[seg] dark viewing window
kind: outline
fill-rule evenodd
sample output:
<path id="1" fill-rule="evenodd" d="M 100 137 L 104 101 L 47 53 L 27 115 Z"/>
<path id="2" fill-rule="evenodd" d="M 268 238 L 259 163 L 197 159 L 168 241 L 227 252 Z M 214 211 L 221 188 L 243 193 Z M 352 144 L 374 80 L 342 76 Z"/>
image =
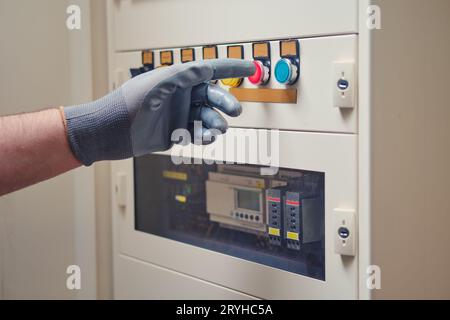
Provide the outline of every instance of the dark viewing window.
<path id="1" fill-rule="evenodd" d="M 283 270 L 325 281 L 324 193 L 325 173 L 281 168 L 276 176 L 260 176 L 260 167 L 251 165 L 224 165 L 188 164 L 176 165 L 172 163 L 170 156 L 158 155 L 149 155 L 134 159 L 135 203 L 135 229 L 141 231 Z"/>

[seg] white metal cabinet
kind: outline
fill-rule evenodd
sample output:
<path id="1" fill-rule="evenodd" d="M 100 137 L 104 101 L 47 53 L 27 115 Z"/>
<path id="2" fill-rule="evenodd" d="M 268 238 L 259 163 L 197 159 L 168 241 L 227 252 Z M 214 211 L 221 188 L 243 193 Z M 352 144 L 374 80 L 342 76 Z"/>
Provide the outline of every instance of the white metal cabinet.
<path id="1" fill-rule="evenodd" d="M 357 94 L 358 108 L 350 112 L 347 124 L 333 122 L 338 131 L 330 131 L 330 117 L 307 126 L 310 114 L 299 120 L 302 126 L 295 128 L 290 120 L 269 123 L 259 111 L 253 111 L 252 116 L 263 128 L 284 126 L 294 132 L 283 132 L 283 142 L 297 136 L 296 143 L 307 143 L 306 150 L 315 151 L 314 161 L 308 164 L 303 156 L 292 166 L 307 169 L 327 160 L 324 170 L 329 174 L 341 170 L 340 166 L 350 164 L 333 184 L 330 196 L 335 197 L 345 190 L 352 199 L 347 205 L 357 209 L 358 242 L 356 258 L 340 258 L 329 253 L 331 249 L 327 246 L 327 257 L 332 257 L 332 262 L 327 261 L 327 281 L 323 283 L 204 250 L 133 231 L 130 215 L 114 204 L 116 258 L 123 251 L 149 261 L 160 261 L 166 268 L 183 269 L 195 277 L 237 288 L 261 298 L 412 298 L 449 297 L 448 256 L 448 202 L 441 200 L 449 197 L 448 163 L 450 158 L 447 146 L 448 126 L 445 121 L 449 117 L 448 96 L 444 86 L 448 81 L 450 48 L 447 40 L 450 6 L 448 0 L 433 0 L 426 3 L 420 0 L 298 1 L 231 1 L 225 2 L 201 0 L 187 1 L 127 1 L 111 0 L 109 4 L 110 26 L 110 84 L 119 83 L 127 79 L 127 66 L 140 65 L 139 50 L 271 40 L 295 37 L 303 40 L 307 49 L 307 38 L 332 36 L 355 37 L 358 86 Z M 148 244 L 161 245 L 167 250 L 188 252 L 209 259 L 211 264 L 202 269 L 193 262 L 183 265 L 163 250 L 151 252 Z M 381 267 L 382 289 L 370 290 L 367 286 L 367 268 L 372 265 Z M 131 173 L 131 162 L 114 163 L 113 176 L 121 172 Z M 368 29 L 377 9 L 381 9 L 381 29 Z M 352 140 L 349 151 L 353 160 L 340 153 L 341 140 Z M 326 137 L 326 149 L 312 143 L 314 135 Z M 232 123 L 237 126 L 258 127 L 242 118 Z M 132 182 L 128 181 L 128 204 L 132 204 Z M 120 268 L 115 277 L 127 277 L 127 272 Z M 302 130 L 325 131 L 329 133 L 308 133 Z M 334 233 L 327 233 L 327 244 L 334 237 Z M 218 261 L 224 261 L 227 268 L 221 270 Z M 326 102 L 326 96 L 312 99 Z M 329 203 L 326 211 L 329 217 L 331 207 Z M 292 153 L 300 152 L 291 145 Z M 329 81 L 322 87 L 328 91 Z M 427 237 L 421 237 L 424 231 L 428 231 Z M 306 49 L 305 60 L 310 55 Z"/>
<path id="2" fill-rule="evenodd" d="M 280 134 L 280 167 L 325 172 L 326 202 L 325 206 L 326 280 L 321 281 L 138 231 L 134 227 L 134 201 L 133 164 L 131 160 L 117 162 L 112 165 L 115 265 L 115 296 L 136 296 L 145 291 L 148 297 L 157 297 L 156 288 L 152 291 L 147 282 L 136 283 L 134 289 L 123 280 L 131 276 L 132 264 L 148 264 L 171 271 L 162 276 L 169 283 L 177 282 L 180 272 L 189 276 L 182 281 L 191 281 L 194 289 L 200 279 L 222 288 L 230 288 L 254 297 L 270 299 L 304 299 L 323 298 L 358 299 L 358 257 L 344 257 L 334 252 L 334 208 L 357 210 L 357 125 L 358 109 L 344 110 L 333 107 L 333 61 L 352 61 L 357 66 L 358 1 L 288 1 L 280 11 L 278 4 L 272 1 L 230 2 L 214 2 L 198 0 L 188 4 L 183 1 L 164 2 L 146 1 L 111 1 L 109 7 L 110 21 L 111 87 L 117 87 L 129 78 L 129 69 L 141 66 L 141 49 L 153 49 L 155 65 L 159 66 L 159 49 L 174 49 L 174 63 L 180 63 L 179 47 L 195 47 L 197 60 L 202 58 L 201 44 L 218 44 L 219 57 L 226 57 L 226 44 L 243 43 L 246 58 L 251 60 L 251 41 L 271 41 L 272 65 L 277 62 L 279 55 L 278 41 L 273 39 L 300 38 L 301 52 L 301 79 L 295 87 L 299 90 L 298 103 L 293 105 L 252 103 L 244 103 L 244 114 L 238 119 L 229 119 L 231 127 L 264 128 L 275 128 L 283 130 Z M 156 270 L 144 267 L 136 274 L 152 278 Z M 163 298 L 181 297 L 174 291 L 164 290 Z M 282 88 L 272 77 L 269 88 Z M 197 298 L 207 298 L 207 289 L 203 295 L 199 294 Z M 243 87 L 251 86 L 244 80 Z M 215 12 L 209 16 L 203 12 Z"/>
<path id="3" fill-rule="evenodd" d="M 229 289 L 224 288 L 209 282 L 194 278 L 190 276 L 164 268 L 139 260 L 123 255 L 119 255 L 116 260 L 117 273 L 122 275 L 116 278 L 115 287 L 115 299 L 154 299 L 158 300 L 165 299 L 183 299 L 187 300 L 198 299 L 228 299 L 235 300 L 254 299 L 254 297 Z"/>

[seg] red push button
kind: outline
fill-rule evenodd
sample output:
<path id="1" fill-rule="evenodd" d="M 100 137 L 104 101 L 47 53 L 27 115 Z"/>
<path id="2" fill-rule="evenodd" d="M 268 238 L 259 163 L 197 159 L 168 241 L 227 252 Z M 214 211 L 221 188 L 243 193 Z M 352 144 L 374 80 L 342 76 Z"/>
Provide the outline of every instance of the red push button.
<path id="1" fill-rule="evenodd" d="M 255 66 L 256 70 L 254 74 L 248 78 L 251 83 L 255 85 L 261 85 L 266 84 L 269 78 L 269 71 L 267 67 L 263 65 L 264 64 L 260 61 L 256 60 L 252 62 Z"/>

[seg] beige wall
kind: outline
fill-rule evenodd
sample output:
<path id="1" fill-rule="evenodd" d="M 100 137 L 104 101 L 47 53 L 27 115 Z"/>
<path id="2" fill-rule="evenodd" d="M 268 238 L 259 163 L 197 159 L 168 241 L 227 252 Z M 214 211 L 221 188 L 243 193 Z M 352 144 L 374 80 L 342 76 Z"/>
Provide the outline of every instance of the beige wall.
<path id="1" fill-rule="evenodd" d="M 56 298 L 63 299 L 96 297 L 95 205 L 94 168 L 83 168 L 0 199 L 0 265 L 1 297 L 9 299 L 22 298 Z M 38 110 L 47 107 L 77 103 L 92 99 L 92 72 L 90 26 L 90 5 L 88 0 L 74 0 L 69 3 L 81 4 L 82 11 L 82 31 L 69 31 L 65 24 L 68 1 L 54 0 L 1 0 L 0 5 L 0 37 L 1 41 L 0 60 L 0 115 Z M 82 291 L 74 292 L 66 289 L 66 267 L 76 263 L 82 267 Z"/>
<path id="2" fill-rule="evenodd" d="M 96 228 L 97 250 L 97 290 L 99 299 L 111 299 L 113 290 L 112 281 L 112 232 L 111 209 L 111 194 L 110 165 L 108 161 L 95 164 L 96 196 Z M 107 23 L 107 15 L 106 0 L 96 0 L 91 2 L 92 40 L 93 94 L 95 99 L 101 97 L 108 92 L 108 46 Z"/>
<path id="3" fill-rule="evenodd" d="M 381 266 L 382 289 L 373 291 L 374 298 L 450 298 L 450 231 L 450 172 L 449 125 L 450 113 L 448 89 L 450 69 L 450 44 L 448 37 L 450 26 L 450 0 L 394 0 L 375 0 L 375 4 L 380 5 L 382 14 L 382 30 L 372 31 L 372 102 L 371 118 L 372 134 L 372 182 L 371 245 L 372 263 Z"/>

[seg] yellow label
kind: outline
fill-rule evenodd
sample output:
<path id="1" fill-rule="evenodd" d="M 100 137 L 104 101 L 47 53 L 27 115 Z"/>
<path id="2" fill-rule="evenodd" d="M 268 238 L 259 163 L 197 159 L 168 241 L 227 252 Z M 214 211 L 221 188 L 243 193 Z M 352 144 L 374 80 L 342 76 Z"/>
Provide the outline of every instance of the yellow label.
<path id="1" fill-rule="evenodd" d="M 170 171 L 163 171 L 163 177 L 167 178 L 168 179 L 178 180 L 183 181 L 187 181 L 187 174 L 182 172 Z"/>
<path id="2" fill-rule="evenodd" d="M 286 237 L 291 240 L 299 241 L 299 234 L 297 233 L 291 232 L 287 232 Z"/>
<path id="3" fill-rule="evenodd" d="M 269 230 L 268 231 L 270 235 L 276 236 L 280 236 L 280 229 L 276 229 L 276 228 L 269 227 Z"/>
<path id="4" fill-rule="evenodd" d="M 256 183 L 256 187 L 259 188 L 264 189 L 265 187 L 265 182 L 263 181 L 257 181 Z"/>
<path id="5" fill-rule="evenodd" d="M 241 46 L 229 46 L 228 49 L 228 58 L 239 59 L 243 59 L 243 47 Z"/>
<path id="6" fill-rule="evenodd" d="M 194 61 L 194 49 L 192 48 L 183 48 L 185 49 L 181 49 L 181 61 L 184 63 Z"/>
<path id="7" fill-rule="evenodd" d="M 297 40 L 292 40 L 290 41 L 281 41 L 281 55 L 284 56 L 296 56 L 297 54 L 297 47 L 298 43 Z"/>
<path id="8" fill-rule="evenodd" d="M 254 57 L 267 58 L 269 57 L 269 44 L 267 43 L 255 43 L 253 46 L 253 55 Z"/>
<path id="9" fill-rule="evenodd" d="M 149 64 L 153 64 L 153 51 L 149 50 L 147 50 L 142 52 L 142 61 L 144 65 Z"/>
<path id="10" fill-rule="evenodd" d="M 176 195 L 175 198 L 175 200 L 182 203 L 186 203 L 187 201 L 187 200 L 186 196 L 180 195 Z"/>
<path id="11" fill-rule="evenodd" d="M 210 47 L 203 47 L 203 59 L 216 59 L 217 57 L 217 48 L 216 46 L 212 46 Z"/>
<path id="12" fill-rule="evenodd" d="M 230 88 L 230 93 L 234 95 L 239 101 L 244 102 L 254 102 L 273 103 L 296 104 L 298 94 L 297 89 L 293 88 L 281 89 L 259 88 L 244 88 Z"/>
<path id="13" fill-rule="evenodd" d="M 172 65 L 173 63 L 173 55 L 172 51 L 168 50 L 170 51 L 161 51 L 160 54 L 160 63 L 163 65 Z"/>

